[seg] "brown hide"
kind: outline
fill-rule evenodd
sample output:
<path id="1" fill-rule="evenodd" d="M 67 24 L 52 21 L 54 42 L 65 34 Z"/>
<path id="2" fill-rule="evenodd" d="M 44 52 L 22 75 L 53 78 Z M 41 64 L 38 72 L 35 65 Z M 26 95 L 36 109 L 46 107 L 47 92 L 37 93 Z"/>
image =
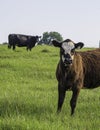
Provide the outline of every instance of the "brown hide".
<path id="1" fill-rule="evenodd" d="M 83 87 L 90 88 L 95 88 L 100 86 L 100 49 L 97 49 L 95 50 L 83 52 L 80 53 L 81 57 L 82 57 L 83 71 L 84 72 L 83 75 L 84 78 L 83 81 L 84 82 Z"/>

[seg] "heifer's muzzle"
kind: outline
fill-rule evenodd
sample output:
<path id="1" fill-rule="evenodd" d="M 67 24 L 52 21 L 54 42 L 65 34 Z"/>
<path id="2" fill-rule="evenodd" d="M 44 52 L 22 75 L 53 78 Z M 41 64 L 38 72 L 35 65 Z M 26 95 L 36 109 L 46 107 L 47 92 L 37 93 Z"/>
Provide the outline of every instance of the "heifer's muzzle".
<path id="1" fill-rule="evenodd" d="M 64 65 L 67 66 L 71 64 L 72 64 L 72 59 L 69 54 L 65 54 L 67 55 L 64 55 L 63 60 Z"/>
<path id="2" fill-rule="evenodd" d="M 66 65 L 68 65 L 72 64 L 72 59 L 66 58 L 65 57 L 64 64 Z"/>

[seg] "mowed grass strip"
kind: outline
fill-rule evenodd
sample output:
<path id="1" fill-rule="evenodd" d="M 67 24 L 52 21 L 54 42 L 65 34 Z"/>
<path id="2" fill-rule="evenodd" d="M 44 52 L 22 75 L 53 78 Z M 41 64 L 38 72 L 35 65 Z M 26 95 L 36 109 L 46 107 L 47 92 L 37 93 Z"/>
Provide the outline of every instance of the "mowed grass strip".
<path id="1" fill-rule="evenodd" d="M 100 128 L 100 88 L 98 88 L 91 90 L 81 90 L 78 101 L 76 109 L 75 115 L 71 117 L 70 114 L 70 106 L 69 104 L 72 92 L 66 92 L 66 96 L 62 111 L 58 116 L 56 112 L 58 96 L 57 89 L 57 83 L 55 75 L 56 68 L 59 58 L 59 49 L 55 48 L 52 46 L 46 46 L 46 45 L 34 47 L 31 52 L 29 51 L 27 52 L 25 48 L 16 48 L 16 51 L 10 50 L 8 49 L 6 45 L 0 45 L 0 129 L 3 130 L 99 130 Z M 82 50 L 84 51 L 88 49 L 88 48 L 84 49 Z"/>

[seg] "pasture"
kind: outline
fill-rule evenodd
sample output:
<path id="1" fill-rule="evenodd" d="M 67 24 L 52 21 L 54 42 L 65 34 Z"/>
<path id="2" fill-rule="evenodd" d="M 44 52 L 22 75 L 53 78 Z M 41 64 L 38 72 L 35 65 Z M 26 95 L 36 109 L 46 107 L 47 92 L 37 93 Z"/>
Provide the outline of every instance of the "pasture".
<path id="1" fill-rule="evenodd" d="M 79 96 L 77 105 L 76 110 L 74 116 L 70 116 L 70 106 L 69 104 L 71 96 L 71 91 L 67 92 L 66 96 L 61 113 L 58 116 L 56 112 L 58 96 L 57 86 L 57 82 L 55 76 L 55 72 L 56 68 L 59 58 L 59 49 L 51 46 L 46 46 L 46 45 L 34 47 L 31 52 L 27 52 L 25 48 L 16 48 L 16 51 L 10 50 L 8 49 L 6 45 L 0 45 L 0 130 L 100 130 L 100 88 L 98 88 L 91 90 L 86 89 L 81 91 Z M 86 48 L 82 50 L 85 52 Z"/>

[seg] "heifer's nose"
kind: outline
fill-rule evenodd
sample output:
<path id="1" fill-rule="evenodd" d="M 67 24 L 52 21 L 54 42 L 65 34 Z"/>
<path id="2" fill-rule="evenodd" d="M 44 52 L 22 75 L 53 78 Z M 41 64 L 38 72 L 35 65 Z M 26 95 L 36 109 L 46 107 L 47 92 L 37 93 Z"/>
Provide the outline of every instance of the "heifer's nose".
<path id="1" fill-rule="evenodd" d="M 69 54 L 67 54 L 63 57 L 65 57 L 64 63 L 67 64 L 71 64 L 72 62 L 72 60 Z"/>
<path id="2" fill-rule="evenodd" d="M 64 63 L 69 64 L 73 63 L 72 62 L 72 59 L 70 58 L 65 58 Z"/>

